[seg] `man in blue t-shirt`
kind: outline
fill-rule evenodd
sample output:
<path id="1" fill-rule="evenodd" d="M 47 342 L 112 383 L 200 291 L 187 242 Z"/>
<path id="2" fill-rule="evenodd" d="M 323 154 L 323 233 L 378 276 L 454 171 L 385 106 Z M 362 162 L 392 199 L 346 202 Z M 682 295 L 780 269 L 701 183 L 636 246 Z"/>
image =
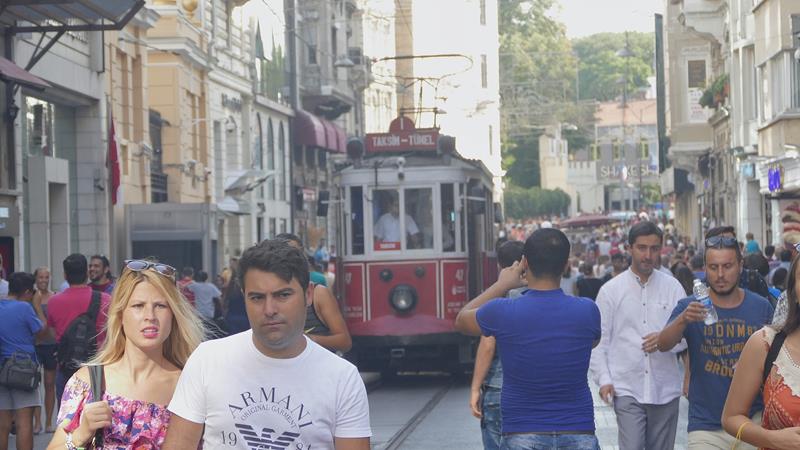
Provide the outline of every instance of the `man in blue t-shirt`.
<path id="1" fill-rule="evenodd" d="M 567 266 L 570 249 L 569 240 L 563 232 L 552 228 L 535 230 L 525 243 L 523 260 L 501 271 L 497 282 L 463 308 L 456 319 L 455 328 L 464 334 L 495 336 L 503 369 L 503 386 L 501 396 L 502 430 L 503 435 L 501 448 L 509 450 L 530 448 L 538 446 L 583 449 L 599 449 L 595 431 L 592 399 L 588 384 L 588 371 L 592 348 L 600 341 L 600 311 L 592 300 L 565 295 L 560 288 L 561 275 Z M 497 297 L 526 284 L 529 289 L 522 296 L 514 299 Z"/>
<path id="2" fill-rule="evenodd" d="M 503 374 L 495 339 L 488 336 L 481 336 L 476 354 L 470 396 L 470 407 L 473 415 L 481 420 L 480 423 L 484 450 L 499 450 L 502 438 L 500 402 Z M 506 241 L 497 247 L 497 257 L 499 270 L 503 269 L 522 259 L 524 248 L 524 243 L 520 241 Z M 508 291 L 506 298 L 516 298 L 525 294 L 526 286 Z"/>
<path id="3" fill-rule="evenodd" d="M 707 310 L 692 296 L 681 300 L 673 310 L 667 327 L 660 333 L 658 347 L 660 351 L 669 351 L 684 337 L 688 345 L 690 364 L 688 443 L 689 449 L 730 449 L 736 440 L 724 431 L 721 424 L 721 415 L 731 382 L 734 370 L 742 349 L 750 336 L 772 320 L 773 308 L 767 300 L 737 286 L 744 261 L 736 238 L 720 235 L 705 239 L 705 263 L 707 280 L 710 290 L 710 296 L 719 319 L 713 325 L 704 325 Z M 751 417 L 762 410 L 760 395 L 751 411 Z M 742 443 L 739 448 L 753 448 Z"/>
<path id="4" fill-rule="evenodd" d="M 34 279 L 32 275 L 24 272 L 14 272 L 9 277 L 9 293 L 0 300 L 0 315 L 3 319 L 0 328 L 0 367 L 15 353 L 20 357 L 27 356 L 36 362 L 35 338 L 43 332 L 44 315 L 40 305 L 31 306 L 34 290 Z M 15 418 L 17 430 L 17 448 L 33 448 L 33 416 L 34 408 L 40 405 L 38 391 L 29 392 L 0 385 L 0 419 L 0 440 L 4 445 L 7 441 L 12 419 Z"/>

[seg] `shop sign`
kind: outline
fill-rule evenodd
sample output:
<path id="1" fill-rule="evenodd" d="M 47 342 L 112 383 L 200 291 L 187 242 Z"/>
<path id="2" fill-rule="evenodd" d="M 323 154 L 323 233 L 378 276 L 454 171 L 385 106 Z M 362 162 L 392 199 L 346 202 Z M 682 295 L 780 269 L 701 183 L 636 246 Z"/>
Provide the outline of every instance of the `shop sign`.
<path id="1" fill-rule="evenodd" d="M 314 189 L 308 188 L 303 188 L 302 190 L 304 203 L 305 202 L 310 202 L 315 200 L 316 198 L 316 192 Z"/>
<path id="2" fill-rule="evenodd" d="M 234 111 L 241 112 L 242 110 L 242 102 L 241 98 L 229 96 L 223 92 L 221 98 L 221 103 L 223 107 Z"/>
<path id="3" fill-rule="evenodd" d="M 775 192 L 780 190 L 784 187 L 782 186 L 783 172 L 783 166 L 776 166 L 768 168 L 768 187 L 770 192 Z"/>
<path id="4" fill-rule="evenodd" d="M 642 163 L 638 165 L 601 166 L 598 169 L 600 179 L 621 179 L 619 178 L 636 180 L 640 177 L 645 178 L 652 176 L 658 176 L 657 165 L 653 166 L 646 163 Z"/>
<path id="5" fill-rule="evenodd" d="M 388 133 L 379 133 L 367 134 L 365 138 L 365 149 L 367 153 L 396 152 L 415 150 L 437 151 L 439 132 L 436 128 L 429 130 L 418 130 L 396 131 Z"/>

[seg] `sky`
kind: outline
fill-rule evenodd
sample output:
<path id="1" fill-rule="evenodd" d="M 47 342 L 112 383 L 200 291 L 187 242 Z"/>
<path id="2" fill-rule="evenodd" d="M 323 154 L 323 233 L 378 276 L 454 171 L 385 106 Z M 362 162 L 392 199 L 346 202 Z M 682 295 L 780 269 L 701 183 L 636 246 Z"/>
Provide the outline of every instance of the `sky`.
<path id="1" fill-rule="evenodd" d="M 601 32 L 644 31 L 653 31 L 653 17 L 655 13 L 663 13 L 665 0 L 559 0 L 561 10 L 554 10 L 553 15 L 566 25 L 568 37 L 572 38 L 585 36 Z"/>

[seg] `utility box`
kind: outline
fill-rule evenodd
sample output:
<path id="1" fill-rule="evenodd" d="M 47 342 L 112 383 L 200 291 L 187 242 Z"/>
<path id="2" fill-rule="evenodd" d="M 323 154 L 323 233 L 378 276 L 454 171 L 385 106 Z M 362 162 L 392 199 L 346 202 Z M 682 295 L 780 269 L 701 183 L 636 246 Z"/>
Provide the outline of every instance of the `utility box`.
<path id="1" fill-rule="evenodd" d="M 186 267 L 207 271 L 211 281 L 219 271 L 218 248 L 218 214 L 216 205 L 201 203 L 187 204 L 165 203 L 126 205 L 127 256 L 136 259 L 152 257 L 179 270 Z"/>

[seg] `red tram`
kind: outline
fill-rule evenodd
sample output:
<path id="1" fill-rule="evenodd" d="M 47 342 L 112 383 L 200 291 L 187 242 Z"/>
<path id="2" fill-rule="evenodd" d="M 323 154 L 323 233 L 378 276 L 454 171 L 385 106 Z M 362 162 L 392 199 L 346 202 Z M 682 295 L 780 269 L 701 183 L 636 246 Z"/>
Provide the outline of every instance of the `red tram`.
<path id="1" fill-rule="evenodd" d="M 475 341 L 454 331 L 453 322 L 461 307 L 472 297 L 496 279 L 497 272 L 494 251 L 494 213 L 492 176 L 480 161 L 465 159 L 456 152 L 454 138 L 439 135 L 439 129 L 414 129 L 412 121 L 401 117 L 393 122 L 389 133 L 367 134 L 363 142 L 364 154 L 340 172 L 340 200 L 343 235 L 341 241 L 344 300 L 343 312 L 353 340 L 351 355 L 360 369 L 393 372 L 397 370 L 440 370 L 459 371 L 473 362 Z"/>

